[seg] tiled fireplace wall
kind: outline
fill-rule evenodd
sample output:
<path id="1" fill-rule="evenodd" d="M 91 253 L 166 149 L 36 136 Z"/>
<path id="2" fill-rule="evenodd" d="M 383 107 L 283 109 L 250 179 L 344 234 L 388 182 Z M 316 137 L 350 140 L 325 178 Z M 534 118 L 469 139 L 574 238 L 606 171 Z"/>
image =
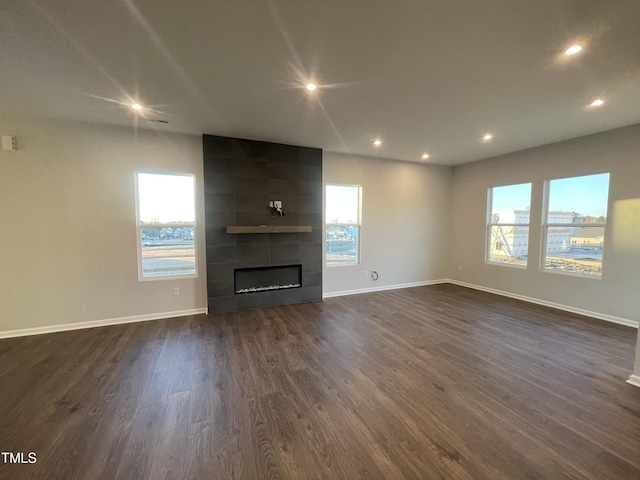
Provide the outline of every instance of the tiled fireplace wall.
<path id="1" fill-rule="evenodd" d="M 208 305 L 209 313 L 231 312 L 244 309 L 322 300 L 322 150 L 318 149 L 207 135 L 203 135 L 205 187 L 205 211 Z M 302 264 L 302 287 L 236 295 L 234 289 L 234 269 L 239 268 L 285 265 Z M 311 233 L 226 234 L 226 227 L 230 225 L 271 225 L 288 226 L 307 225 L 312 227 Z M 268 203 L 275 200 L 282 201 L 285 216 L 272 216 Z"/>

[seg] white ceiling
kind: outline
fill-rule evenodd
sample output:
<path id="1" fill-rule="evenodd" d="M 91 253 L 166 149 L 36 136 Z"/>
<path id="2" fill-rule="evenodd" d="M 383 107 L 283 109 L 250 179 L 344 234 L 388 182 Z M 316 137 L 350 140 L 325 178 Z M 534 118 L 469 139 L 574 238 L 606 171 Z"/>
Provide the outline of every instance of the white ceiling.
<path id="1" fill-rule="evenodd" d="M 454 165 L 640 122 L 640 0 L 213 0 L 2 0 L 0 7 L 0 112 L 15 113 L 199 134 L 207 133 L 318 147 L 332 151 L 415 161 L 427 150 L 432 163 Z M 134 100 L 144 105 L 143 116 L 169 121 L 165 125 L 142 120 L 127 106 Z M 563 56 L 562 51 L 577 42 L 586 48 L 574 57 Z M 322 86 L 311 96 L 302 86 L 311 78 Z M 607 101 L 600 109 L 586 107 L 596 97 Z M 487 144 L 479 140 L 484 133 L 493 132 L 495 139 Z M 385 142 L 375 149 L 370 141 L 377 136 Z"/>

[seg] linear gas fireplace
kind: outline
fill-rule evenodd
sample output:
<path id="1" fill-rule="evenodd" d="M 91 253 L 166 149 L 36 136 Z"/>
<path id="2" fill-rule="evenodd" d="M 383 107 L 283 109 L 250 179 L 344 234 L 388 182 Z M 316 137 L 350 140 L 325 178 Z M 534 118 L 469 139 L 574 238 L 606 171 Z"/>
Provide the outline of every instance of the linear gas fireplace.
<path id="1" fill-rule="evenodd" d="M 260 292 L 285 289 L 300 288 L 302 283 L 302 273 L 301 264 L 295 264 L 293 265 L 275 266 L 235 269 L 234 272 L 235 279 L 234 284 L 236 294 Z"/>

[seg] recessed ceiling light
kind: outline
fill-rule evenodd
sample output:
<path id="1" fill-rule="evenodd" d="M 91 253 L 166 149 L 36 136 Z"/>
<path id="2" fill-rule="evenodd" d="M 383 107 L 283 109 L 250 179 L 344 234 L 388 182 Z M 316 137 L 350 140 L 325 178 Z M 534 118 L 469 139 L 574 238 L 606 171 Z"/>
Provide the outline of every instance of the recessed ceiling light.
<path id="1" fill-rule="evenodd" d="M 604 104 L 604 101 L 601 99 L 595 99 L 590 105 L 594 107 L 600 106 Z"/>
<path id="2" fill-rule="evenodd" d="M 372 141 L 373 145 L 376 146 L 376 147 L 381 145 L 382 143 L 383 142 L 379 139 L 376 139 Z"/>
<path id="3" fill-rule="evenodd" d="M 584 48 L 580 45 L 577 45 L 577 44 L 570 47 L 565 51 L 565 55 L 572 55 L 576 54 L 582 50 Z"/>
<path id="4" fill-rule="evenodd" d="M 421 157 L 424 161 L 425 160 L 429 158 L 429 154 L 425 153 L 423 153 Z"/>
<path id="5" fill-rule="evenodd" d="M 317 86 L 315 83 L 309 83 L 306 85 L 306 89 L 310 91 L 312 91 L 316 90 Z"/>
<path id="6" fill-rule="evenodd" d="M 142 109 L 142 107 L 141 105 L 137 103 L 133 103 L 131 106 L 131 108 L 138 111 Z"/>
<path id="7" fill-rule="evenodd" d="M 492 139 L 493 137 L 493 135 L 489 133 L 486 134 L 482 137 L 484 141 L 488 141 Z"/>

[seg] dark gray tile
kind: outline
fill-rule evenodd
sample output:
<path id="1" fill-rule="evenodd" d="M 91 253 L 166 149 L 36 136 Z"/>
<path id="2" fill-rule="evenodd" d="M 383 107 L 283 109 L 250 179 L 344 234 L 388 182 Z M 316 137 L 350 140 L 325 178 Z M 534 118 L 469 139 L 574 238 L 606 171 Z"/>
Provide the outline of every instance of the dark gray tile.
<path id="1" fill-rule="evenodd" d="M 306 147 L 298 147 L 299 163 L 302 165 L 313 165 L 322 166 L 322 158 L 323 152 L 321 149 Z"/>
<path id="2" fill-rule="evenodd" d="M 246 160 L 247 159 L 241 160 L 235 159 L 233 167 L 233 173 L 235 178 L 268 178 L 269 174 L 269 167 L 268 163 L 264 161 Z"/>
<path id="3" fill-rule="evenodd" d="M 270 243 L 270 234 L 236 234 L 237 240 L 237 245 L 258 244 L 266 244 Z"/>
<path id="4" fill-rule="evenodd" d="M 207 212 L 205 220 L 205 226 L 206 246 L 222 245 L 235 245 L 235 236 L 226 233 L 226 225 L 234 225 L 235 217 L 233 212 Z"/>
<path id="5" fill-rule="evenodd" d="M 261 292 L 249 293 L 237 295 L 237 302 L 238 310 L 253 308 L 262 308 L 271 306 L 271 295 L 269 291 L 265 292 Z"/>
<path id="6" fill-rule="evenodd" d="M 323 242 L 322 228 L 318 228 L 314 227 L 312 232 L 306 233 L 301 234 L 300 241 L 302 243 L 318 243 Z"/>
<path id="7" fill-rule="evenodd" d="M 205 194 L 205 212 L 216 212 L 214 211 L 229 212 L 234 211 L 234 195 L 230 194 Z"/>
<path id="8" fill-rule="evenodd" d="M 281 179 L 269 179 L 268 184 L 268 193 L 270 197 L 276 195 L 298 195 L 299 189 L 299 182 L 295 180 Z"/>
<path id="9" fill-rule="evenodd" d="M 204 175 L 204 194 L 230 194 L 234 193 L 234 186 L 232 177 L 228 176 L 218 175 Z"/>
<path id="10" fill-rule="evenodd" d="M 303 288 L 322 286 L 322 272 L 318 272 L 316 273 L 310 273 L 304 274 L 303 272 L 302 279 L 302 284 Z"/>
<path id="11" fill-rule="evenodd" d="M 233 152 L 234 158 L 240 158 L 253 159 L 262 158 L 266 162 L 268 155 L 269 143 L 265 142 L 243 139 L 236 139 L 233 144 Z"/>
<path id="12" fill-rule="evenodd" d="M 259 212 L 247 212 L 237 211 L 235 217 L 235 225 L 245 226 L 270 225 L 271 216 L 267 208 L 265 211 L 261 213 Z"/>
<path id="13" fill-rule="evenodd" d="M 267 260 L 263 260 L 261 261 L 255 261 L 237 262 L 235 266 L 237 267 L 235 268 L 248 268 L 263 267 L 270 266 L 270 262 Z"/>
<path id="14" fill-rule="evenodd" d="M 270 256 L 271 260 L 288 259 L 296 258 L 300 258 L 300 244 L 272 244 L 270 247 Z"/>
<path id="15" fill-rule="evenodd" d="M 277 162 L 298 163 L 299 156 L 298 151 L 299 147 L 281 144 L 269 143 L 268 146 L 268 157 L 271 162 Z"/>
<path id="16" fill-rule="evenodd" d="M 283 259 L 271 259 L 270 264 L 270 266 L 286 266 L 301 265 L 301 261 L 300 258 L 287 258 Z"/>
<path id="17" fill-rule="evenodd" d="M 294 304 L 300 303 L 301 299 L 301 295 L 300 288 L 295 288 L 293 289 L 289 289 L 277 290 L 271 291 L 271 305 L 274 306 Z"/>
<path id="18" fill-rule="evenodd" d="M 205 242 L 206 246 L 230 246 L 236 244 L 236 235 L 227 234 L 224 227 L 211 227 L 206 230 L 206 240 Z"/>
<path id="19" fill-rule="evenodd" d="M 278 244 L 298 244 L 300 240 L 300 233 L 273 233 L 269 235 L 270 239 L 270 243 L 273 245 Z"/>
<path id="20" fill-rule="evenodd" d="M 234 225 L 235 219 L 235 212 L 223 212 L 218 211 L 214 212 L 210 212 L 205 215 L 205 226 L 206 232 L 213 228 L 225 227 L 229 225 Z"/>
<path id="21" fill-rule="evenodd" d="M 235 294 L 234 287 L 234 283 L 232 278 L 231 280 L 209 281 L 207 283 L 207 294 L 208 298 L 223 297 L 230 296 Z"/>
<path id="22" fill-rule="evenodd" d="M 313 213 L 322 214 L 322 200 L 320 197 L 308 196 L 300 196 L 300 213 Z"/>
<path id="23" fill-rule="evenodd" d="M 299 175 L 300 167 L 298 163 L 276 162 L 269 162 L 269 167 L 268 174 L 269 178 L 276 179 L 284 179 L 299 180 Z"/>
<path id="24" fill-rule="evenodd" d="M 207 282 L 216 281 L 224 281 L 228 282 L 233 283 L 234 277 L 234 273 L 235 263 L 219 263 L 215 264 L 207 264 Z"/>
<path id="25" fill-rule="evenodd" d="M 303 274 L 308 273 L 313 273 L 322 272 L 322 267 L 323 265 L 322 258 L 307 258 L 302 260 L 302 270 Z"/>
<path id="26" fill-rule="evenodd" d="M 204 164 L 204 175 L 216 175 L 233 176 L 233 159 L 229 158 L 210 157 L 205 155 L 203 160 Z"/>
<path id="27" fill-rule="evenodd" d="M 322 287 L 310 287 L 306 288 L 304 287 L 300 289 L 301 293 L 301 302 L 305 302 L 322 301 Z"/>
<path id="28" fill-rule="evenodd" d="M 269 252 L 269 244 L 251 244 L 247 245 L 236 245 L 236 262 L 251 262 L 268 261 L 270 257 Z"/>
<path id="29" fill-rule="evenodd" d="M 203 152 L 204 156 L 208 156 L 224 158 L 232 158 L 232 152 L 233 140 L 232 138 L 207 135 L 203 135 Z"/>
<path id="30" fill-rule="evenodd" d="M 310 225 L 314 227 L 318 228 L 322 226 L 322 213 L 300 213 L 300 220 L 301 224 L 306 225 Z"/>
<path id="31" fill-rule="evenodd" d="M 206 246 L 206 258 L 207 264 L 220 263 L 230 263 L 235 262 L 236 256 L 235 252 L 236 248 L 235 246 Z"/>
<path id="32" fill-rule="evenodd" d="M 269 211 L 269 197 L 265 195 L 255 195 L 237 194 L 235 197 L 235 203 L 236 211 L 257 212 L 265 212 Z"/>
<path id="33" fill-rule="evenodd" d="M 316 198 L 322 201 L 322 195 L 323 187 L 321 181 L 299 181 L 299 194 L 302 196 L 308 196 Z"/>
<path id="34" fill-rule="evenodd" d="M 302 259 L 309 258 L 322 258 L 322 243 L 301 243 L 300 255 Z"/>
<path id="35" fill-rule="evenodd" d="M 263 178 L 234 178 L 233 182 L 234 184 L 236 194 L 257 195 L 267 195 L 269 187 L 269 180 L 265 177 Z"/>
<path id="36" fill-rule="evenodd" d="M 211 314 L 235 311 L 239 308 L 252 308 L 320 300 L 322 293 L 322 151 L 318 149 L 204 135 L 203 140 L 205 183 L 205 224 L 207 247 L 207 281 L 209 306 Z M 237 295 L 233 294 L 233 268 L 297 264 L 301 263 L 303 270 L 305 288 Z M 262 234 L 234 235 L 226 234 L 226 226 L 233 225 L 313 225 L 315 232 L 302 234 Z M 272 216 L 268 204 L 269 200 L 282 200 L 285 216 Z"/>
<path id="37" fill-rule="evenodd" d="M 304 181 L 315 181 L 322 182 L 322 170 L 321 166 L 317 165 L 300 165 L 300 175 L 299 180 Z"/>
<path id="38" fill-rule="evenodd" d="M 297 213 L 286 214 L 281 217 L 280 215 L 274 216 L 268 211 L 265 216 L 259 218 L 263 218 L 264 220 L 254 225 L 280 226 L 299 226 L 299 214 Z"/>
<path id="39" fill-rule="evenodd" d="M 210 315 L 214 314 L 234 312 L 237 311 L 236 295 L 225 297 L 216 297 L 208 298 L 208 312 Z"/>
<path id="40" fill-rule="evenodd" d="M 296 226 L 300 225 L 299 213 L 295 212 L 286 212 L 285 210 L 285 215 L 281 217 L 281 216 L 277 215 L 274 217 L 270 217 L 270 221 L 266 225 L 283 226 Z"/>

